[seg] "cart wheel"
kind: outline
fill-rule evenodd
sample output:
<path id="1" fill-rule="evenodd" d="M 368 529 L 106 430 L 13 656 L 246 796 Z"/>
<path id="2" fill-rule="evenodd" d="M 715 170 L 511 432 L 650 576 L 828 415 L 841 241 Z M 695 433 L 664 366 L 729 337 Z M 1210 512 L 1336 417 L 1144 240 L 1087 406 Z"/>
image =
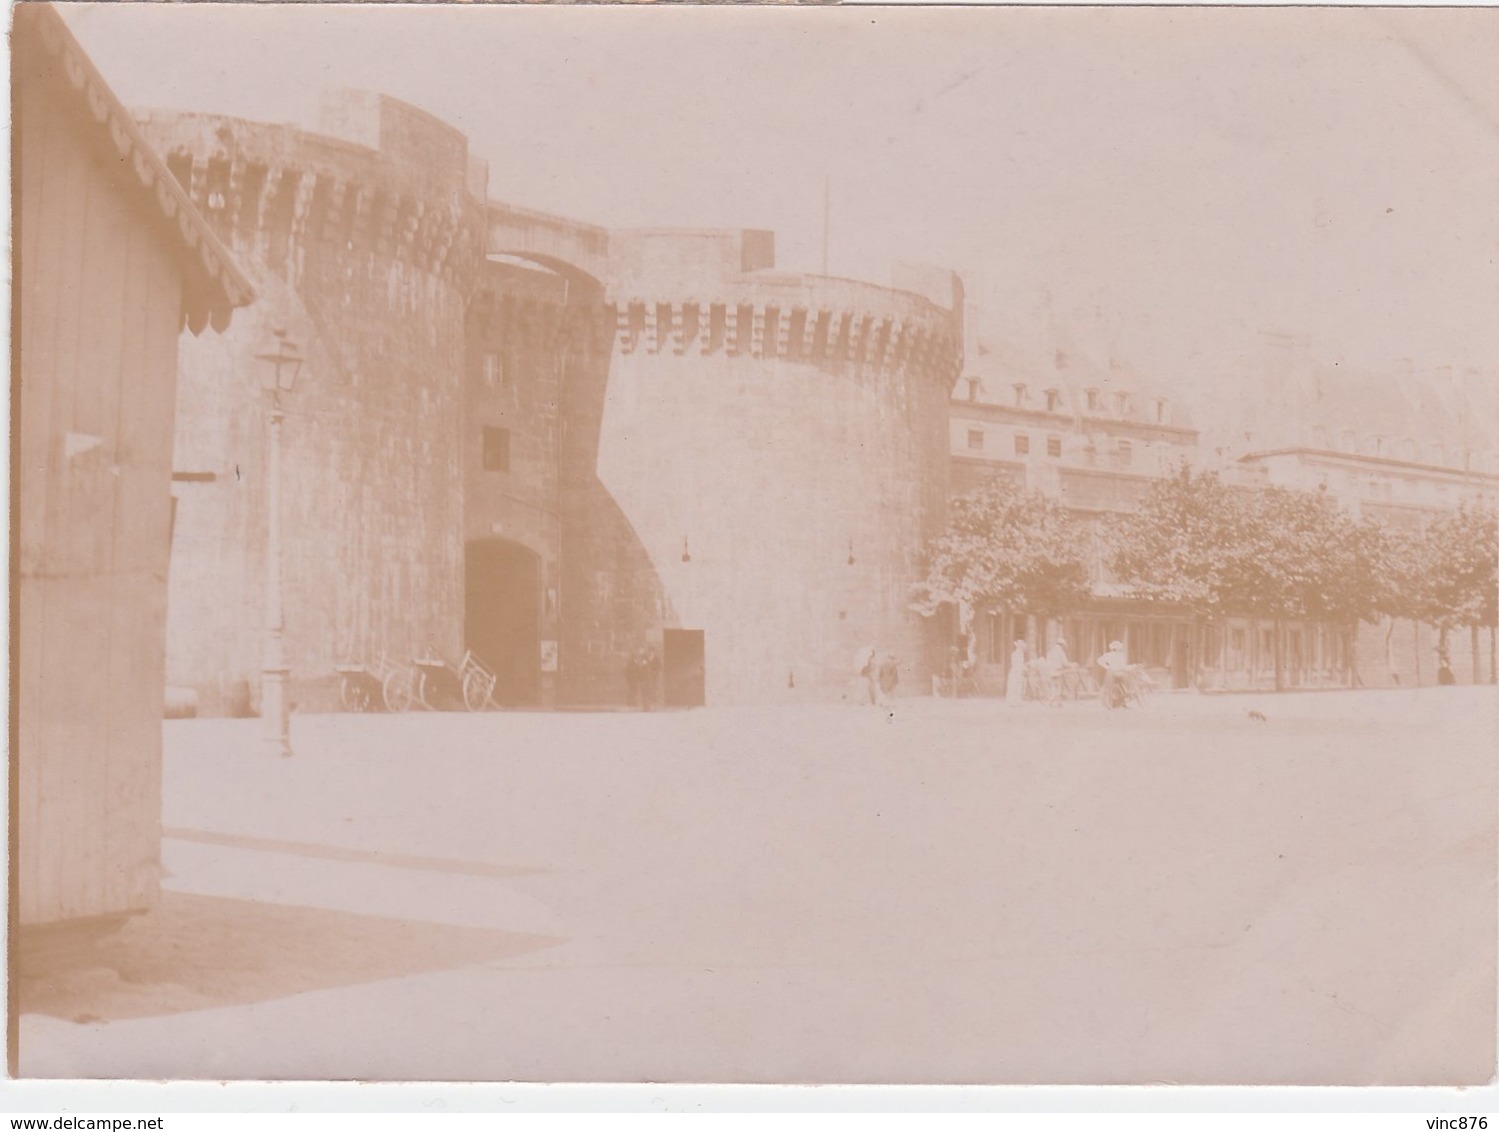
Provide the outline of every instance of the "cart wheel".
<path id="1" fill-rule="evenodd" d="M 403 712 L 411 705 L 411 680 L 408 674 L 397 669 L 387 673 L 382 684 L 382 695 L 386 709 L 392 713 Z"/>
<path id="2" fill-rule="evenodd" d="M 432 691 L 432 684 L 425 669 L 417 668 L 412 677 L 412 685 L 415 701 L 425 710 L 436 710 L 428 696 Z"/>
<path id="3" fill-rule="evenodd" d="M 340 674 L 340 701 L 344 710 L 350 712 L 361 710 L 358 693 L 351 675 L 346 674 Z"/>
<path id="4" fill-rule="evenodd" d="M 466 707 L 471 712 L 483 710 L 488 704 L 493 685 L 484 674 L 471 669 L 464 677 L 462 687 L 463 700 Z"/>

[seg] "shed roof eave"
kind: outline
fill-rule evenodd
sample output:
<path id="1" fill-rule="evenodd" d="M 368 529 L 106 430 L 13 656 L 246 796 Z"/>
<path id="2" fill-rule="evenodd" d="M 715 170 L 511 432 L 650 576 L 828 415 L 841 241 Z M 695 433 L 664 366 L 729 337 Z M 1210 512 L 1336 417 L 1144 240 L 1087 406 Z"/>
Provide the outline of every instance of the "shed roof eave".
<path id="1" fill-rule="evenodd" d="M 169 229 L 184 269 L 182 324 L 196 334 L 208 325 L 225 330 L 235 308 L 249 305 L 257 296 L 252 284 L 143 135 L 51 3 L 29 2 L 15 5 L 14 35 L 28 38 L 55 62 L 60 86 L 75 96 L 77 115 L 135 179 Z"/>

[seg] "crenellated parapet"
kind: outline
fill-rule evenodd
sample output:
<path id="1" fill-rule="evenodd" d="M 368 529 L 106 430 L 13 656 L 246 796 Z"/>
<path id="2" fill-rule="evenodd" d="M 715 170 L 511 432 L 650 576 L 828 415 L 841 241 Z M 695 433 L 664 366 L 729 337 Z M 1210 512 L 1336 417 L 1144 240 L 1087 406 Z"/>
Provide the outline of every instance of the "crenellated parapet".
<path id="1" fill-rule="evenodd" d="M 377 148 L 289 127 L 200 114 L 150 112 L 137 117 L 140 128 L 221 239 L 248 259 L 290 279 L 303 272 L 309 251 L 367 267 L 397 263 L 440 278 L 464 291 L 471 286 L 484 253 L 486 228 L 483 203 L 467 192 L 468 165 L 466 152 L 451 153 L 452 140 L 443 136 L 443 154 L 454 167 L 449 177 L 434 176 L 430 167 L 414 167 Z"/>
<path id="2" fill-rule="evenodd" d="M 620 353 L 724 355 L 811 365 L 834 372 L 887 376 L 915 376 L 950 385 L 961 369 L 961 339 L 941 312 L 856 309 L 737 300 L 669 302 L 638 299 L 616 304 L 616 339 Z"/>
<path id="3" fill-rule="evenodd" d="M 616 309 L 616 348 L 621 355 L 652 354 L 740 357 L 812 366 L 834 373 L 933 381 L 949 389 L 961 370 L 963 341 L 961 303 L 946 307 L 924 293 L 841 278 L 777 272 L 773 233 L 751 230 L 644 230 L 612 234 L 608 291 Z"/>

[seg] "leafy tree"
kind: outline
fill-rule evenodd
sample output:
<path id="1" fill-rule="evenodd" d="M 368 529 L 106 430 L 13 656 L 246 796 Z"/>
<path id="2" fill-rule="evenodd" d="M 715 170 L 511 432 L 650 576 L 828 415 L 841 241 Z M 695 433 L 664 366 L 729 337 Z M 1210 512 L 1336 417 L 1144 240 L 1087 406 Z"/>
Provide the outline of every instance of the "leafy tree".
<path id="1" fill-rule="evenodd" d="M 1050 618 L 1077 608 L 1090 595 L 1088 559 L 1084 537 L 1071 515 L 1059 503 L 998 476 L 952 501 L 946 528 L 927 548 L 928 577 L 915 588 L 913 605 L 929 609 L 946 602 L 973 607 L 1000 607 Z"/>
<path id="2" fill-rule="evenodd" d="M 1248 498 L 1241 514 L 1242 529 L 1234 579 L 1235 603 L 1262 616 L 1316 619 L 1343 623 L 1378 617 L 1381 584 L 1378 578 L 1382 533 L 1374 523 L 1357 521 L 1322 494 L 1270 486 Z"/>
<path id="3" fill-rule="evenodd" d="M 1224 484 L 1215 472 L 1195 472 L 1184 462 L 1173 475 L 1155 481 L 1137 512 L 1113 517 L 1108 528 L 1110 572 L 1132 585 L 1137 595 L 1148 600 L 1170 601 L 1203 615 L 1228 612 L 1224 604 L 1233 597 L 1234 560 L 1242 532 L 1243 495 Z"/>
<path id="4" fill-rule="evenodd" d="M 1414 596 L 1421 618 L 1436 626 L 1441 634 L 1440 650 L 1445 653 L 1448 633 L 1454 628 L 1467 627 L 1472 630 L 1474 679 L 1478 676 L 1478 629 L 1495 627 L 1499 619 L 1499 522 L 1492 507 L 1464 501 L 1457 510 L 1434 519 L 1423 531 L 1423 568 Z M 1491 678 L 1494 658 L 1491 651 Z"/>
<path id="5" fill-rule="evenodd" d="M 1342 629 L 1350 660 L 1358 622 L 1378 620 L 1384 603 L 1382 571 L 1385 559 L 1385 535 L 1374 522 L 1356 520 L 1323 494 L 1270 486 L 1246 498 L 1240 517 L 1242 528 L 1235 558 L 1231 605 L 1276 621 L 1276 684 L 1282 686 L 1281 622 L 1287 618 L 1331 622 Z M 1349 680 L 1357 678 L 1350 665 Z"/>
<path id="6" fill-rule="evenodd" d="M 1342 627 L 1352 657 L 1352 638 L 1359 620 L 1376 620 L 1384 600 L 1381 573 L 1387 552 L 1384 534 L 1374 523 L 1357 521 L 1337 507 L 1326 495 L 1274 487 L 1253 491 L 1231 488 L 1212 472 L 1194 472 L 1184 464 L 1176 473 L 1154 484 L 1137 513 L 1117 519 L 1113 524 L 1111 566 L 1117 575 L 1130 580 L 1142 598 L 1172 601 L 1203 616 L 1242 616 L 1272 619 L 1276 624 L 1276 682 L 1282 679 L 1280 622 L 1285 619 L 1328 620 Z"/>
<path id="7" fill-rule="evenodd" d="M 1391 640 L 1398 619 L 1421 621 L 1427 616 L 1428 604 L 1425 594 L 1429 552 L 1423 530 L 1381 527 L 1379 531 L 1379 560 L 1375 571 L 1377 592 L 1377 614 L 1389 619 L 1385 635 L 1384 650 L 1387 664 L 1392 667 Z"/>

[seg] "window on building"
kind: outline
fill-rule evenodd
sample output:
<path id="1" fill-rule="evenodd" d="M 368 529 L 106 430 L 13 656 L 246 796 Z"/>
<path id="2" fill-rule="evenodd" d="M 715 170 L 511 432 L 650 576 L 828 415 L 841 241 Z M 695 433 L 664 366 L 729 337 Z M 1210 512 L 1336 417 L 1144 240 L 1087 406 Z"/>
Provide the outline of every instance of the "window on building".
<path id="1" fill-rule="evenodd" d="M 968 400 L 975 403 L 978 399 L 978 394 L 981 382 L 979 378 L 975 377 L 970 377 L 966 379 L 968 387 Z"/>
<path id="2" fill-rule="evenodd" d="M 1048 412 L 1054 412 L 1058 411 L 1060 403 L 1060 390 L 1054 388 L 1045 390 L 1045 398 L 1046 408 Z"/>
<path id="3" fill-rule="evenodd" d="M 1023 407 L 1027 399 L 1027 385 L 1024 383 L 1014 383 L 1013 386 L 1016 407 Z"/>
<path id="4" fill-rule="evenodd" d="M 1169 402 L 1166 398 L 1157 398 L 1155 403 L 1156 405 L 1156 419 L 1157 423 L 1167 423 Z"/>
<path id="5" fill-rule="evenodd" d="M 970 450 L 978 450 L 984 448 L 984 433 L 982 429 L 978 428 L 969 428 L 967 431 L 967 445 Z"/>
<path id="6" fill-rule="evenodd" d="M 1015 455 L 1020 456 L 1028 455 L 1029 451 L 1029 437 L 1025 434 L 1016 434 L 1014 437 L 1014 447 Z"/>
<path id="7" fill-rule="evenodd" d="M 1047 456 L 1054 458 L 1059 458 L 1062 453 L 1062 442 L 1060 437 L 1053 436 L 1047 438 Z"/>
<path id="8" fill-rule="evenodd" d="M 1096 389 L 1087 389 L 1085 393 L 1087 410 L 1091 412 L 1096 412 L 1099 407 L 1099 391 Z"/>
<path id="9" fill-rule="evenodd" d="M 1121 463 L 1128 464 L 1132 461 L 1133 455 L 1133 450 L 1131 441 L 1127 439 L 1120 439 L 1117 443 L 1117 451 L 1118 457 Z"/>
<path id="10" fill-rule="evenodd" d="M 508 472 L 510 468 L 510 429 L 487 426 L 483 430 L 483 468 L 487 471 Z"/>
<path id="11" fill-rule="evenodd" d="M 485 353 L 483 357 L 483 377 L 485 385 L 490 388 L 497 388 L 505 383 L 505 373 L 501 355 L 497 352 L 491 351 Z"/>

